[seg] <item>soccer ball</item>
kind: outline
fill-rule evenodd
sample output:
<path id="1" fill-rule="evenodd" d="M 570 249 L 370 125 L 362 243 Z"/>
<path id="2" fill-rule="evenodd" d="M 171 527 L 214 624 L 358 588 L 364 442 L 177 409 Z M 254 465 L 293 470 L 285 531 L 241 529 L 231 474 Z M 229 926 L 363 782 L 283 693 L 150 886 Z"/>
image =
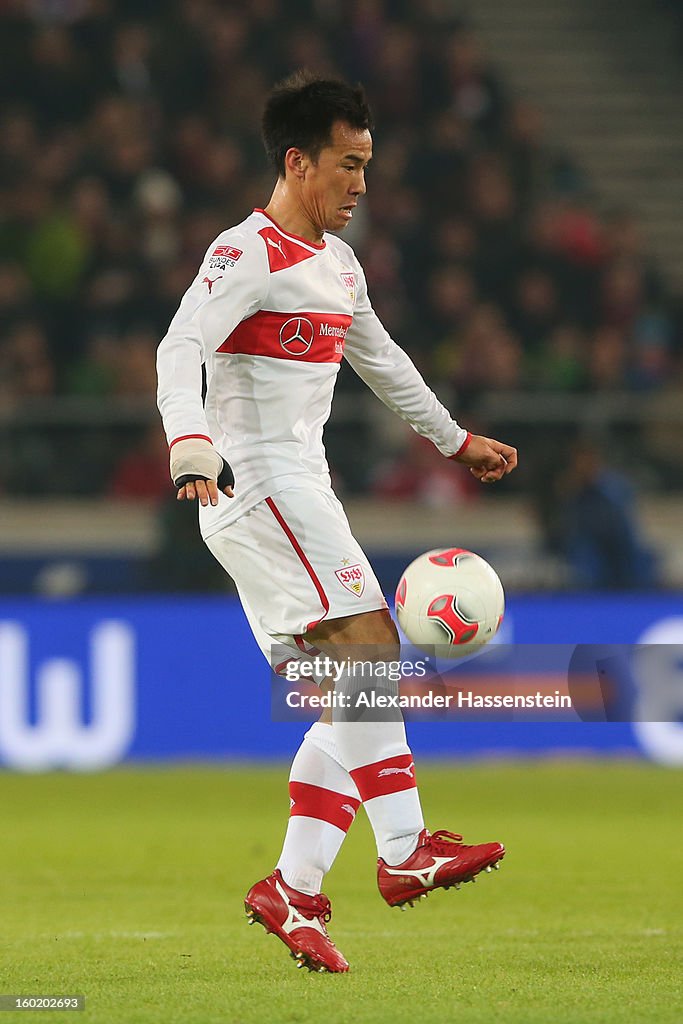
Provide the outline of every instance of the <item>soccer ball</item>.
<path id="1" fill-rule="evenodd" d="M 396 589 L 395 604 L 399 624 L 411 643 L 421 650 L 431 651 L 437 647 L 439 656 L 456 659 L 482 648 L 497 632 L 504 614 L 504 592 L 499 577 L 491 566 L 477 554 L 461 548 L 431 550 L 421 555 L 406 568 Z"/>

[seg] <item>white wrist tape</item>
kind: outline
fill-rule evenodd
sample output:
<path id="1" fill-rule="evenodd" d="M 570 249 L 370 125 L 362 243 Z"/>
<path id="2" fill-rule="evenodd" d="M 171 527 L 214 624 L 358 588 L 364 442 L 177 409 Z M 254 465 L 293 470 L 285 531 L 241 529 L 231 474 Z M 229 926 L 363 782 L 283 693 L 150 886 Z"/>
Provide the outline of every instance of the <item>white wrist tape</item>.
<path id="1" fill-rule="evenodd" d="M 223 460 L 219 453 L 214 449 L 210 442 L 202 438 L 186 438 L 176 442 L 170 449 L 170 475 L 174 482 L 186 475 L 196 478 L 202 478 L 216 480 L 223 467 Z"/>

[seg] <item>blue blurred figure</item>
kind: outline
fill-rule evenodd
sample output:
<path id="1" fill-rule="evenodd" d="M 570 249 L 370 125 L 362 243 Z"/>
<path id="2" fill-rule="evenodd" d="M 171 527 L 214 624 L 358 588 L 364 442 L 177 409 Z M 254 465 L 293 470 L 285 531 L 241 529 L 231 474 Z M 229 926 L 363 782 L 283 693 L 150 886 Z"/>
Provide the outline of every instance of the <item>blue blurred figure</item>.
<path id="1" fill-rule="evenodd" d="M 642 535 L 637 519 L 632 485 L 623 474 L 605 466 L 596 443 L 583 439 L 574 443 L 570 452 L 567 470 L 558 480 L 557 497 L 561 503 L 563 552 L 573 573 L 573 584 L 588 589 L 645 589 L 658 585 L 656 559 Z"/>

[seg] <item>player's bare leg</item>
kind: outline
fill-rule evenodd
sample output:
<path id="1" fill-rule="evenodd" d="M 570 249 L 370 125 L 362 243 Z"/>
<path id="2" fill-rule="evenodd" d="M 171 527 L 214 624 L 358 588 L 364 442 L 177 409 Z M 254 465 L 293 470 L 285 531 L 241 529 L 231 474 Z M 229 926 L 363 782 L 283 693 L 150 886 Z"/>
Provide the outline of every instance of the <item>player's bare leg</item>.
<path id="1" fill-rule="evenodd" d="M 327 715 L 342 763 L 355 782 L 374 831 L 378 850 L 378 884 L 380 892 L 390 906 L 404 906 L 435 888 L 449 888 L 474 879 L 479 872 L 497 867 L 506 852 L 501 843 L 489 843 L 472 846 L 463 844 L 461 835 L 443 830 L 430 834 L 424 825 L 415 776 L 413 757 L 407 744 L 402 716 L 398 710 L 391 721 L 342 721 L 334 714 Z M 338 661 L 357 658 L 359 646 L 363 648 L 363 661 L 370 647 L 376 661 L 400 661 L 400 645 L 396 627 L 387 609 L 321 622 L 307 634 L 307 639 Z"/>

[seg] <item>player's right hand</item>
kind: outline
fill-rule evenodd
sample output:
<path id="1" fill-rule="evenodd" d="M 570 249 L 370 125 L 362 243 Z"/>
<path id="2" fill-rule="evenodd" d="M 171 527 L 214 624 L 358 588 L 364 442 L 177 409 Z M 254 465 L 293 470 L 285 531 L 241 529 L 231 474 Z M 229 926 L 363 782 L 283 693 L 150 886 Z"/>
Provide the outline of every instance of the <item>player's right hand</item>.
<path id="1" fill-rule="evenodd" d="M 229 497 L 234 497 L 233 487 L 234 476 L 230 466 L 205 438 L 188 437 L 175 442 L 170 448 L 170 473 L 174 483 L 178 489 L 177 496 L 178 500 L 194 500 L 196 496 L 203 506 L 218 504 L 219 489 Z"/>

